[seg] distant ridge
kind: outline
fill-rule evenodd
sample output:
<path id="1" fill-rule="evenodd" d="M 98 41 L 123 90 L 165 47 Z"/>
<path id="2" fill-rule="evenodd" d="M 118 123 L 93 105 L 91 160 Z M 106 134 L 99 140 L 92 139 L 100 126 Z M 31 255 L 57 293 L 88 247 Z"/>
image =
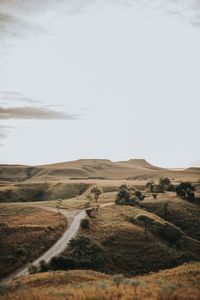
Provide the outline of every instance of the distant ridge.
<path id="1" fill-rule="evenodd" d="M 199 172 L 200 172 L 200 167 L 189 167 L 191 168 L 187 168 L 186 171 Z"/>
<path id="2" fill-rule="evenodd" d="M 147 179 L 154 179 L 162 177 L 162 176 L 184 178 L 186 174 L 194 174 L 195 177 L 200 177 L 200 168 L 190 168 L 186 170 L 172 170 L 158 167 L 151 164 L 144 159 L 130 159 L 127 161 L 122 161 L 114 162 L 108 159 L 80 159 L 76 160 L 45 165 L 32 166 L 20 165 L 12 165 L 4 164 L 0 165 L 0 181 L 56 181 L 78 179 L 107 179 L 111 180 L 140 179 L 146 180 Z"/>

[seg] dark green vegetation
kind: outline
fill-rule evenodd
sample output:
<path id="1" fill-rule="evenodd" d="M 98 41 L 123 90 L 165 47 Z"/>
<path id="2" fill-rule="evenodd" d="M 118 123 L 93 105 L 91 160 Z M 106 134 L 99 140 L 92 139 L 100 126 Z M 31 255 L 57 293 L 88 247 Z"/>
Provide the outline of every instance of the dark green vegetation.
<path id="1" fill-rule="evenodd" d="M 54 258 L 48 265 L 48 269 L 55 270 L 55 264 L 57 264 L 56 269 L 91 269 L 96 270 L 110 274 L 122 273 L 126 276 L 132 276 L 174 267 L 190 261 L 200 261 L 200 241 L 191 237 L 184 231 L 174 224 L 174 221 L 168 222 L 156 215 L 139 208 L 126 205 L 112 206 L 104 208 L 99 208 L 98 214 L 90 220 L 90 227 L 81 229 L 79 236 L 71 243 L 69 248 L 59 257 Z M 175 198 L 175 207 L 178 201 L 183 201 Z M 144 204 L 149 203 L 145 200 L 141 202 Z M 150 199 L 149 201 L 159 201 Z M 194 212 L 197 208 L 193 207 Z"/>

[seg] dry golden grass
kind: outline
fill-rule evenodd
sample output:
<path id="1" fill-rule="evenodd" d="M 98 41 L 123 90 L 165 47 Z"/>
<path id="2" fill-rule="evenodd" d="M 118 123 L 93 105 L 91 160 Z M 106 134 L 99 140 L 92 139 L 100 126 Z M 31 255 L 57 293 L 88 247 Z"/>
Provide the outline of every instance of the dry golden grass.
<path id="1" fill-rule="evenodd" d="M 200 300 L 200 290 L 199 286 L 200 274 L 200 263 L 189 263 L 173 269 L 158 272 L 158 273 L 136 277 L 131 279 L 121 278 L 119 281 L 119 287 L 116 283 L 116 276 L 112 278 L 104 274 L 88 271 L 83 271 L 79 270 L 75 271 L 60 272 L 56 272 L 41 274 L 37 274 L 21 278 L 12 282 L 7 286 L 1 287 L 1 300 L 24 300 L 28 299 L 33 300 L 51 300 L 58 299 L 81 300 L 102 300 L 106 299 L 115 300 Z"/>
<path id="2" fill-rule="evenodd" d="M 0 233 L 1 237 L 0 258 L 0 269 L 1 271 L 0 276 L 3 277 L 25 264 L 35 259 L 52 246 L 63 233 L 67 225 L 67 220 L 63 215 L 31 207 L 12 205 L 5 205 L 0 207 Z"/>

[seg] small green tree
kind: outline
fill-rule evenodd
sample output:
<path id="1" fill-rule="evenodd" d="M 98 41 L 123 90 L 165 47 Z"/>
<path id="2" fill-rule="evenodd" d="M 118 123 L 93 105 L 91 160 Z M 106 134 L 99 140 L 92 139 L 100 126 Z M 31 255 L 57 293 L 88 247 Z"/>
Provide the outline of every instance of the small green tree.
<path id="1" fill-rule="evenodd" d="M 171 182 L 169 178 L 167 177 L 161 177 L 159 181 L 159 185 L 161 188 L 161 190 L 166 191 L 173 191 L 174 189 L 174 187 Z"/>
<path id="2" fill-rule="evenodd" d="M 56 207 L 58 210 L 58 214 L 60 211 L 60 209 L 62 205 L 62 200 L 60 199 L 56 201 Z"/>
<path id="3" fill-rule="evenodd" d="M 97 204 L 100 195 L 102 194 L 102 189 L 100 187 L 96 186 L 94 186 L 91 190 L 91 194 L 95 195 L 94 196 L 95 201 Z"/>
<path id="4" fill-rule="evenodd" d="M 176 190 L 176 192 L 177 196 L 178 196 L 184 199 L 191 201 L 193 201 L 195 197 L 194 190 L 195 192 L 195 187 L 189 182 L 183 182 L 181 183 L 177 186 L 175 190 Z"/>
<path id="5" fill-rule="evenodd" d="M 135 206 L 137 202 L 137 200 L 133 194 L 133 190 L 135 195 L 135 189 L 127 187 L 126 185 L 122 185 L 119 187 L 118 194 L 117 192 L 115 203 L 118 205 L 128 205 Z"/>
<path id="6" fill-rule="evenodd" d="M 155 191 L 154 190 L 155 184 L 153 181 L 149 181 L 147 182 L 145 188 L 146 186 L 146 191 L 151 192 Z"/>
<path id="7" fill-rule="evenodd" d="M 120 274 L 115 274 L 117 275 L 114 275 L 112 280 L 114 284 L 115 284 L 118 289 L 121 283 L 122 284 L 123 283 L 125 279 L 124 275 Z"/>

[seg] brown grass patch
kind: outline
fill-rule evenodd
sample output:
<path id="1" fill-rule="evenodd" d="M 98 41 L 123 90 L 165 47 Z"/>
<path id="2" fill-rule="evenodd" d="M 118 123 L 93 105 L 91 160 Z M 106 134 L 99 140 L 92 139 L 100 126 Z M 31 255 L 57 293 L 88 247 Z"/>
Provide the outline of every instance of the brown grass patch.
<path id="1" fill-rule="evenodd" d="M 15 270 L 28 262 L 32 261 L 38 257 L 54 244 L 63 233 L 67 225 L 67 220 L 63 215 L 31 207 L 11 205 L 1 207 L 0 214 L 0 233 L 1 237 L 0 258 L 0 271 L 1 269 L 0 277 L 2 278 L 11 273 Z"/>
<path id="2" fill-rule="evenodd" d="M 158 272 L 158 273 L 136 277 L 130 279 L 122 278 L 118 288 L 112 278 L 104 274 L 98 273 L 91 271 L 83 271 L 79 270 L 75 271 L 60 272 L 56 272 L 41 274 L 37 274 L 19 279 L 14 281 L 8 286 L 4 288 L 4 292 L 1 292 L 2 295 L 1 300 L 23 300 L 27 299 L 50 300 L 58 299 L 81 300 L 98 300 L 102 299 L 119 300 L 199 300 L 200 296 L 199 282 L 200 278 L 200 263 L 189 263 L 173 269 Z"/>

